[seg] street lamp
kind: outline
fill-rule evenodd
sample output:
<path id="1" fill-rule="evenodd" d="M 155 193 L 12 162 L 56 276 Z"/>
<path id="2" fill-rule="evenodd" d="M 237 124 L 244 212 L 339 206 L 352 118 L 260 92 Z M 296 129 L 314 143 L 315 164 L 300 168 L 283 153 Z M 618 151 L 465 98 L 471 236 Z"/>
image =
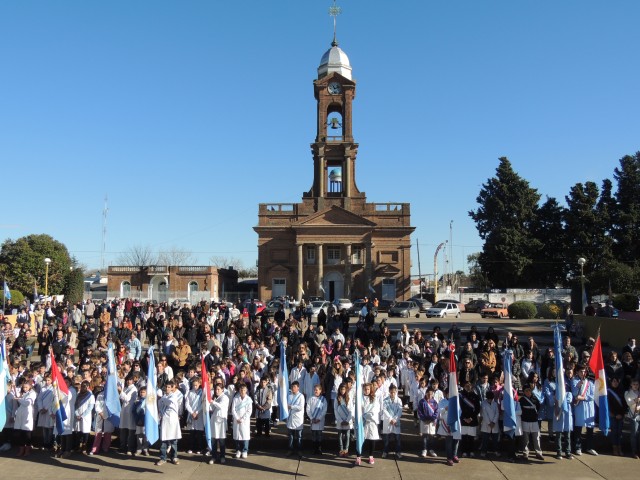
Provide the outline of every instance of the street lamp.
<path id="1" fill-rule="evenodd" d="M 582 257 L 581 256 L 578 260 L 578 264 L 580 265 L 581 271 L 581 294 L 580 292 L 581 298 L 581 314 L 584 315 L 585 305 L 585 300 L 584 279 L 584 266 L 586 262 L 586 259 Z"/>
<path id="2" fill-rule="evenodd" d="M 44 259 L 44 261 L 46 265 L 45 282 L 45 297 L 49 296 L 48 295 L 48 282 L 49 264 L 50 264 L 52 260 L 48 257 Z"/>

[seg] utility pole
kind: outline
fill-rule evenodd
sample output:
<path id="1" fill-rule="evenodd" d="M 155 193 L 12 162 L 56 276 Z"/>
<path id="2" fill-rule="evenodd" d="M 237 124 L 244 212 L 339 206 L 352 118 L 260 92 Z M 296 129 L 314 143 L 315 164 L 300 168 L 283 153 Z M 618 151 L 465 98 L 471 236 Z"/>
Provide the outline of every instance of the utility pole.
<path id="1" fill-rule="evenodd" d="M 423 297 L 422 290 L 422 284 L 421 269 L 420 262 L 419 243 L 419 239 L 416 239 L 417 257 L 418 259 L 419 281 L 420 299 L 424 298 Z"/>
<path id="2" fill-rule="evenodd" d="M 446 245 L 446 242 L 441 242 L 436 249 L 434 256 L 434 306 L 437 302 L 438 298 L 438 273 L 437 260 L 440 249 Z"/>

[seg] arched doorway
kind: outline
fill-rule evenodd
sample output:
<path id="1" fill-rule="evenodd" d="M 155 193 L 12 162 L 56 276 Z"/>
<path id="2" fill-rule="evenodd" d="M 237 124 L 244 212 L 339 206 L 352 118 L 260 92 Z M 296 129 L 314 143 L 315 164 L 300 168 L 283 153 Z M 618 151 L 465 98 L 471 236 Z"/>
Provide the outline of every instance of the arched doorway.
<path id="1" fill-rule="evenodd" d="M 159 302 L 167 302 L 168 300 L 169 282 L 167 277 L 163 276 L 154 276 L 151 280 L 149 286 L 149 299 Z"/>
<path id="2" fill-rule="evenodd" d="M 325 299 L 332 301 L 338 298 L 342 298 L 344 295 L 344 278 L 340 273 L 333 271 L 325 274 L 323 280 L 323 285 L 325 293 Z"/>

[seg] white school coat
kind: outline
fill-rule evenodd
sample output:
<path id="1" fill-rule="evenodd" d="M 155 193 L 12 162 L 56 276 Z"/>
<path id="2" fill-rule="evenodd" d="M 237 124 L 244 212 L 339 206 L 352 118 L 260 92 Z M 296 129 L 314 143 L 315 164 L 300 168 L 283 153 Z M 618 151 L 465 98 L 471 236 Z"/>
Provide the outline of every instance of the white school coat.
<path id="1" fill-rule="evenodd" d="M 192 430 L 204 431 L 204 419 L 202 413 L 202 404 L 204 392 L 202 389 L 196 390 L 198 391 L 190 390 L 185 397 L 185 409 L 188 414 L 187 419 L 187 429 Z M 194 412 L 198 414 L 196 418 L 191 417 Z"/>
<path id="2" fill-rule="evenodd" d="M 304 415 L 305 399 L 303 394 L 299 391 L 297 394 L 289 393 L 288 396 L 288 403 L 289 415 L 286 421 L 288 429 L 297 430 L 302 430 L 304 423 Z"/>
<path id="3" fill-rule="evenodd" d="M 76 405 L 75 410 L 75 422 L 74 429 L 76 432 L 87 433 L 91 433 L 92 419 L 92 415 L 95 405 L 95 396 L 89 391 L 89 395 L 82 405 Z"/>
<path id="4" fill-rule="evenodd" d="M 227 430 L 227 422 L 229 407 L 229 397 L 224 393 L 217 398 L 212 394 L 212 402 L 210 406 L 211 410 L 211 415 L 210 417 L 211 421 L 212 439 L 225 439 Z"/>
<path id="5" fill-rule="evenodd" d="M 487 400 L 484 400 L 481 405 L 481 414 L 482 418 L 480 431 L 484 433 L 499 433 L 499 426 L 498 422 L 499 418 L 499 408 L 497 403 L 494 399 L 491 403 Z M 493 429 L 490 427 L 490 423 L 494 423 Z"/>
<path id="6" fill-rule="evenodd" d="M 311 430 L 318 430 L 323 431 L 325 426 L 325 418 L 327 410 L 328 404 L 326 399 L 322 394 L 318 397 L 314 396 L 310 397 L 307 403 L 306 410 L 308 416 L 311 420 L 310 427 L 311 425 Z M 316 419 L 320 420 L 316 424 L 312 421 Z"/>
<path id="7" fill-rule="evenodd" d="M 354 405 L 351 401 L 346 404 L 340 402 L 336 399 L 334 402 L 334 411 L 336 422 L 336 428 L 339 430 L 349 430 L 353 428 L 353 422 L 355 413 L 355 409 Z M 348 422 L 348 425 L 342 425 L 342 422 Z"/>
<path id="8" fill-rule="evenodd" d="M 17 403 L 17 408 L 15 412 L 14 428 L 17 430 L 33 431 L 35 422 L 34 407 L 37 397 L 36 393 L 32 388 L 30 391 L 19 398 L 14 399 Z"/>
<path id="9" fill-rule="evenodd" d="M 401 432 L 402 402 L 397 396 L 393 400 L 390 395 L 384 399 L 382 406 L 382 411 L 383 427 L 382 434 L 394 434 L 399 435 Z M 391 419 L 396 421 L 395 426 L 390 423 Z"/>
<path id="10" fill-rule="evenodd" d="M 174 390 L 171 394 L 162 397 L 158 399 L 158 408 L 160 416 L 160 440 L 164 441 L 180 439 L 182 438 L 179 420 L 182 410 L 182 404 L 183 396 L 178 390 Z"/>
<path id="11" fill-rule="evenodd" d="M 36 410 L 38 414 L 37 426 L 45 428 L 53 428 L 55 421 L 51 414 L 51 407 L 54 397 L 53 386 L 46 387 L 45 385 L 41 390 L 36 399 Z"/>
<path id="12" fill-rule="evenodd" d="M 123 388 L 120 394 L 121 407 L 120 418 L 120 423 L 119 425 L 120 429 L 135 429 L 136 427 L 134 416 L 133 407 L 137 399 L 137 390 L 134 384 L 130 385 L 130 386 Z"/>
<path id="13" fill-rule="evenodd" d="M 363 397 L 363 409 L 364 431 L 364 438 L 370 440 L 379 440 L 378 423 L 380 412 L 380 405 L 375 397 L 373 401 L 368 397 Z"/>
<path id="14" fill-rule="evenodd" d="M 104 392 L 100 392 L 97 397 L 95 404 L 95 429 L 96 433 L 111 433 L 115 430 L 114 426 L 108 417 L 109 413 L 106 406 L 105 396 Z M 106 418 L 102 418 L 103 414 Z"/>
<path id="15" fill-rule="evenodd" d="M 252 408 L 252 400 L 247 394 L 243 399 L 239 394 L 234 397 L 232 404 L 231 411 L 233 422 L 233 439 L 239 441 L 246 441 L 250 440 L 250 428 Z"/>

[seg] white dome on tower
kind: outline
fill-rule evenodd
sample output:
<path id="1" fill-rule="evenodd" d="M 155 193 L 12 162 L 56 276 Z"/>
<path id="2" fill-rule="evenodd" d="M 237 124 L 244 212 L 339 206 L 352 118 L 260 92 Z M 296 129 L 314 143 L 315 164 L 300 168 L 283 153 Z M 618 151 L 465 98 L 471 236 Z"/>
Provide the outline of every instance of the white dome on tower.
<path id="1" fill-rule="evenodd" d="M 334 41 L 331 48 L 325 52 L 321 59 L 318 69 L 318 80 L 334 72 L 338 73 L 344 77 L 350 80 L 352 79 L 352 69 L 348 57 L 344 51 L 339 48 L 337 42 Z"/>

